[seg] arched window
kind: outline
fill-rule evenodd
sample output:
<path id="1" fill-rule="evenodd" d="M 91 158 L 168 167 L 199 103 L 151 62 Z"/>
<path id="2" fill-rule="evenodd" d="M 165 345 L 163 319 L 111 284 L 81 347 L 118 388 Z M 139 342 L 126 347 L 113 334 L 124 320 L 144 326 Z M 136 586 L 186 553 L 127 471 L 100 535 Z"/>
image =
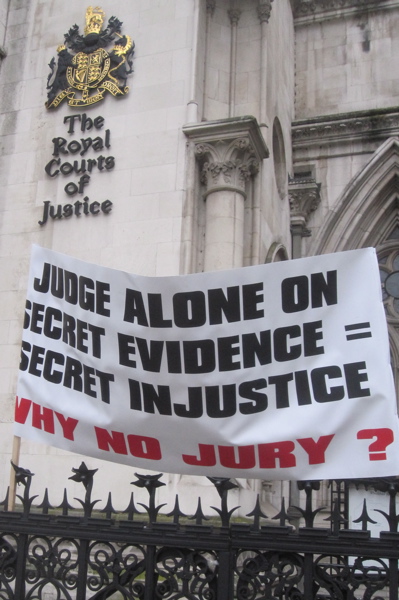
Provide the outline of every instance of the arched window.
<path id="1" fill-rule="evenodd" d="M 286 161 L 284 140 L 282 128 L 279 119 L 275 117 L 273 125 L 272 139 L 273 159 L 275 178 L 278 191 L 280 198 L 283 199 L 287 196 L 287 187 L 288 183 Z"/>
<path id="2" fill-rule="evenodd" d="M 288 260 L 288 254 L 286 249 L 284 245 L 280 243 L 274 242 L 270 247 L 266 257 L 265 262 L 266 263 L 278 262 Z"/>

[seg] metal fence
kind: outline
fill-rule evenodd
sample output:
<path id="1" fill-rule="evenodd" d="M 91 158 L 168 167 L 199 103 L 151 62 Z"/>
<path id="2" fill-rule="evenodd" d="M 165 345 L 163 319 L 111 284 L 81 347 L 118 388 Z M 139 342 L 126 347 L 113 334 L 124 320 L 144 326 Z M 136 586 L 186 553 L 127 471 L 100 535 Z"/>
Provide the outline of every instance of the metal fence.
<path id="1" fill-rule="evenodd" d="M 182 514 L 177 497 L 173 512 L 160 518 L 160 509 L 155 500 L 156 489 L 162 485 L 161 475 L 137 475 L 134 485 L 148 490 L 148 503 L 140 505 L 145 513 L 138 511 L 132 495 L 126 510 L 118 513 L 113 509 L 111 495 L 102 510 L 92 498 L 93 472 L 83 462 L 70 479 L 83 484 L 85 492 L 79 513 L 70 506 L 66 493 L 60 507 L 51 508 L 46 491 L 41 505 L 33 507 L 35 497 L 30 496 L 32 474 L 26 469 L 15 467 L 21 502 L 18 510 L 8 511 L 6 498 L 0 516 L 0 599 L 59 600 L 141 599 L 148 600 L 264 600 L 383 599 L 398 600 L 399 516 L 396 511 L 396 496 L 399 490 L 399 480 L 382 478 L 373 485 L 386 493 L 387 507 L 382 513 L 386 522 L 386 531 L 380 532 L 379 537 L 372 537 L 367 528 L 371 520 L 365 502 L 362 512 L 355 521 L 356 529 L 349 529 L 342 506 L 342 482 L 335 483 L 332 508 L 319 526 L 314 523 L 322 508 L 312 507 L 312 496 L 319 486 L 319 482 L 300 482 L 306 498 L 305 506 L 287 510 L 283 502 L 278 514 L 266 516 L 276 524 L 271 526 L 262 512 L 259 500 L 245 522 L 236 522 L 233 509 L 228 509 L 228 493 L 236 485 L 227 479 L 211 478 L 220 497 L 220 506 L 214 508 L 216 520 L 208 521 L 198 500 L 196 513 L 189 517 Z M 289 518 L 296 519 L 301 518 L 300 527 L 292 528 Z"/>

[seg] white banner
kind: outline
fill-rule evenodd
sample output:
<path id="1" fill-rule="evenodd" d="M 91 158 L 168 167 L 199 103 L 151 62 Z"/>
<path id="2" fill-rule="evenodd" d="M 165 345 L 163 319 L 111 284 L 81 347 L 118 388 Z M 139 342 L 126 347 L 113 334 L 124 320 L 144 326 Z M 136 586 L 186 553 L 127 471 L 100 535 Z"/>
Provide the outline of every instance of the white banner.
<path id="1" fill-rule="evenodd" d="M 399 438 L 395 394 L 390 364 L 387 330 L 375 250 L 366 249 L 219 272 L 173 277 L 143 277 L 91 264 L 35 246 L 32 254 L 15 415 L 15 435 L 85 455 L 156 471 L 214 476 L 301 480 L 398 475 Z"/>

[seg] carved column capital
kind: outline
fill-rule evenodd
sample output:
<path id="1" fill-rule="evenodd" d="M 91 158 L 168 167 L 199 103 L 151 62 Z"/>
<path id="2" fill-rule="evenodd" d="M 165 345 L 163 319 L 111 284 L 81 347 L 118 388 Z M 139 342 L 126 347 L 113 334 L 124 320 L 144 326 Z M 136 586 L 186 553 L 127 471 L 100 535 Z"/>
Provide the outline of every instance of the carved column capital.
<path id="1" fill-rule="evenodd" d="M 247 138 L 228 138 L 195 144 L 195 154 L 201 166 L 201 183 L 205 185 L 207 190 L 206 195 L 215 191 L 224 189 L 225 190 L 238 191 L 245 196 L 245 186 L 248 180 L 259 171 L 259 161 L 256 156 L 256 152 Z"/>
<path id="2" fill-rule="evenodd" d="M 241 10 L 239 9 L 231 9 L 227 11 L 232 25 L 237 25 L 240 17 L 241 15 Z"/>
<path id="3" fill-rule="evenodd" d="M 269 154 L 258 124 L 254 117 L 243 117 L 185 126 L 183 130 L 186 135 L 194 144 L 194 152 L 201 169 L 201 182 L 206 188 L 205 197 L 215 191 L 228 190 L 241 193 L 245 197 L 246 182 L 258 172 L 260 163 Z"/>
<path id="4" fill-rule="evenodd" d="M 320 191 L 321 184 L 317 183 L 312 177 L 301 181 L 299 177 L 290 180 L 288 193 L 289 195 L 290 213 L 291 229 L 297 232 L 300 230 L 302 237 L 306 237 L 310 234 L 306 227 L 311 213 L 317 209 L 321 202 Z"/>
<path id="5" fill-rule="evenodd" d="M 274 0 L 260 0 L 257 10 L 258 14 L 258 17 L 261 23 L 265 23 L 264 22 L 268 23 L 270 18 L 271 12 L 272 7 L 271 4 Z"/>

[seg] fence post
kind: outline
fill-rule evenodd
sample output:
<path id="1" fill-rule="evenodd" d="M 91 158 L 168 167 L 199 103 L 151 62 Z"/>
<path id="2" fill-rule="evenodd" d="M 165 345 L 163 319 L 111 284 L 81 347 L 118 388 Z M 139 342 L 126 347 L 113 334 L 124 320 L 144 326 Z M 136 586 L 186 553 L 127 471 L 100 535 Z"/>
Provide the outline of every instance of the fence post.
<path id="1" fill-rule="evenodd" d="M 88 553 L 89 541 L 81 538 L 78 553 L 78 568 L 77 581 L 76 600 L 86 600 L 87 577 L 88 567 Z"/>
<path id="2" fill-rule="evenodd" d="M 218 570 L 217 589 L 217 600 L 232 600 L 234 597 L 234 563 L 232 559 L 233 553 L 231 549 L 227 550 L 219 551 L 218 563 L 219 562 Z"/>
<path id="3" fill-rule="evenodd" d="M 152 545 L 148 545 L 147 548 L 145 560 L 145 585 L 144 596 L 143 600 L 152 600 L 156 597 L 155 594 L 155 556 L 156 548 Z"/>
<path id="4" fill-rule="evenodd" d="M 151 528 L 153 523 L 156 523 L 158 512 L 164 505 L 156 505 L 155 497 L 157 488 L 161 487 L 165 485 L 160 479 L 163 474 L 143 474 L 135 473 L 137 480 L 131 483 L 137 487 L 146 489 L 149 495 L 149 499 L 148 506 L 141 504 L 147 512 L 149 519 L 149 528 Z M 147 544 L 145 560 L 145 581 L 144 600 L 153 600 L 155 597 L 155 588 L 157 580 L 157 577 L 155 573 L 156 546 Z"/>
<path id="5" fill-rule="evenodd" d="M 298 490 L 304 490 L 306 495 L 306 504 L 304 510 L 298 507 L 296 508 L 301 512 L 305 522 L 305 528 L 314 529 L 314 518 L 321 509 L 319 508 L 313 511 L 312 504 L 312 495 L 314 490 L 320 490 L 320 481 L 304 481 L 302 482 L 298 482 Z M 304 600 L 313 600 L 314 596 L 313 587 L 314 589 L 313 580 L 313 563 L 314 557 L 313 553 L 304 553 Z"/>
<path id="6" fill-rule="evenodd" d="M 314 596 L 313 589 L 313 554 L 307 553 L 304 556 L 304 600 L 313 600 Z"/>
<path id="7" fill-rule="evenodd" d="M 25 598 L 25 579 L 26 573 L 27 559 L 28 535 L 20 533 L 18 537 L 17 542 L 16 567 L 15 592 L 15 599 L 20 599 Z"/>
<path id="8" fill-rule="evenodd" d="M 391 533 L 397 533 L 399 517 L 396 511 L 396 499 L 399 488 L 398 481 L 391 481 L 388 485 L 388 491 L 390 500 L 389 503 L 389 516 L 388 521 Z M 398 569 L 398 560 L 394 559 L 389 559 L 389 600 L 398 600 L 398 588 L 399 584 Z"/>
<path id="9" fill-rule="evenodd" d="M 390 559 L 389 562 L 389 600 L 398 600 L 398 589 L 399 585 L 398 570 L 398 559 Z"/>
<path id="10" fill-rule="evenodd" d="M 84 511 L 84 516 L 81 523 L 87 525 L 88 520 L 91 516 L 93 508 L 98 501 L 92 501 L 91 496 L 92 492 L 94 475 L 97 471 L 97 469 L 89 470 L 86 465 L 83 461 L 78 469 L 73 468 L 74 475 L 68 478 L 84 485 L 85 491 L 85 500 L 77 499 L 82 506 Z M 78 552 L 78 574 L 77 585 L 76 600 L 86 600 L 87 579 L 89 556 L 89 540 L 81 539 Z"/>

